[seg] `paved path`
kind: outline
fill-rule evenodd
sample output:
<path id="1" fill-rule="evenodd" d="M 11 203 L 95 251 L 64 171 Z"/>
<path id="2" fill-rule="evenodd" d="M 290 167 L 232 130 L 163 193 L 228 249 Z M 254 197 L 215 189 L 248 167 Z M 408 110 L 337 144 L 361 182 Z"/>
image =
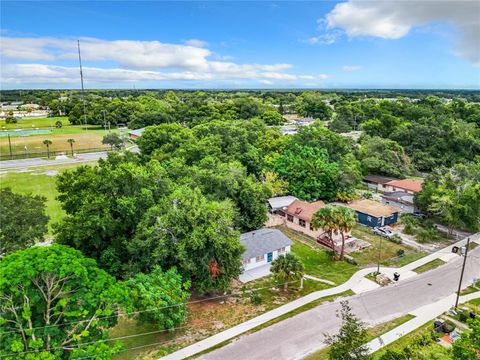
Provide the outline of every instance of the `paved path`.
<path id="1" fill-rule="evenodd" d="M 452 284 L 458 283 L 459 256 L 440 268 L 416 276 L 411 270 L 451 251 L 450 246 L 428 256 L 398 269 L 381 267 L 381 272 L 389 274 L 396 271 L 401 274 L 400 281 L 391 286 L 375 289 L 365 288 L 360 294 L 349 299 L 360 312 L 359 316 L 366 321 L 373 324 L 390 320 L 415 309 L 422 303 L 416 299 L 418 293 L 426 305 L 452 293 Z M 205 355 L 205 359 L 258 359 L 273 358 L 284 359 L 297 358 L 302 354 L 314 351 L 323 345 L 321 333 L 329 330 L 336 331 L 340 324 L 335 314 L 340 302 L 336 302 L 322 305 L 242 338 L 233 343 Z M 183 359 L 197 354 L 311 302 L 324 297 L 341 293 L 358 286 L 363 281 L 364 276 L 376 270 L 376 268 L 365 268 L 357 272 L 346 282 L 336 287 L 311 293 L 215 335 L 193 344 L 161 359 Z M 468 263 L 465 279 L 465 285 L 480 275 L 480 261 L 476 256 L 471 256 Z M 474 241 L 480 242 L 480 232 L 471 237 Z M 450 281 L 441 281 L 438 277 L 447 276 L 451 277 Z M 471 252 L 480 256 L 480 247 Z M 466 238 L 455 244 L 460 246 L 465 244 Z M 472 269 L 478 265 L 478 270 L 475 277 Z M 436 283 L 439 287 L 430 287 L 430 281 Z M 368 297 L 368 306 L 364 306 L 364 297 Z M 365 314 L 376 313 L 374 317 L 369 316 L 365 319 Z M 435 280 L 429 280 L 432 275 Z M 432 293 L 432 288 L 437 290 Z"/>
<path id="2" fill-rule="evenodd" d="M 107 152 L 93 152 L 91 153 L 87 153 L 77 154 L 75 158 L 65 158 L 48 160 L 43 158 L 35 158 L 12 160 L 0 161 L 0 171 L 15 170 L 29 168 L 33 167 L 52 166 L 66 164 L 82 163 L 83 162 L 96 161 L 102 158 L 107 158 Z"/>
<path id="3" fill-rule="evenodd" d="M 450 309 L 455 302 L 456 294 L 454 293 L 434 303 L 423 306 L 409 313 L 416 317 L 411 320 L 374 339 L 367 344 L 370 349 L 370 353 L 373 353 L 383 347 L 397 340 L 401 337 L 411 332 L 439 316 Z M 480 291 L 459 297 L 459 303 L 463 303 L 480 297 Z"/>

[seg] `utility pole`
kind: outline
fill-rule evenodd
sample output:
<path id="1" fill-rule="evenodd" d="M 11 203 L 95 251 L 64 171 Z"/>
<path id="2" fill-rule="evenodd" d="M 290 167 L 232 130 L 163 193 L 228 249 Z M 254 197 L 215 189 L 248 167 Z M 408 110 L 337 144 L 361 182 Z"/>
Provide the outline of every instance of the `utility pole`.
<path id="1" fill-rule="evenodd" d="M 77 42 L 78 50 L 79 64 L 81 80 L 81 89 L 83 106 L 84 118 L 85 127 L 85 131 L 87 131 L 87 120 L 86 109 L 85 100 L 84 87 L 83 74 L 82 65 L 80 47 L 80 43 L 78 39 Z"/>
<path id="2" fill-rule="evenodd" d="M 107 127 L 106 116 L 107 110 L 103 109 L 104 110 L 101 110 L 102 115 L 103 113 L 104 125 L 105 131 Z"/>
<path id="3" fill-rule="evenodd" d="M 9 150 L 10 154 L 10 158 L 13 159 L 12 149 L 11 142 L 10 134 L 8 132 L 7 136 L 8 135 Z"/>
<path id="4" fill-rule="evenodd" d="M 377 274 L 380 274 L 379 268 L 380 269 L 381 253 L 381 249 L 383 237 L 380 237 L 380 239 L 378 255 L 377 270 Z"/>
<path id="5" fill-rule="evenodd" d="M 467 238 L 467 242 L 466 246 L 465 251 L 461 273 L 458 289 L 457 294 L 455 305 L 455 310 L 458 306 L 459 298 L 461 290 L 463 277 L 466 264 L 467 257 L 468 253 L 469 244 L 470 242 L 470 238 Z"/>

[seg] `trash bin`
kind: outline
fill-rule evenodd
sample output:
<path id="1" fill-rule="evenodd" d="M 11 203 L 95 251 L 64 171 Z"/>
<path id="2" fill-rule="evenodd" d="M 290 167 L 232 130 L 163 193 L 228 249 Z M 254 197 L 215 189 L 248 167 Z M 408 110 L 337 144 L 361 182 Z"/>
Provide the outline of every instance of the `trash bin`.
<path id="1" fill-rule="evenodd" d="M 397 272 L 396 271 L 393 275 L 394 277 L 394 281 L 398 281 L 400 276 L 401 275 Z"/>

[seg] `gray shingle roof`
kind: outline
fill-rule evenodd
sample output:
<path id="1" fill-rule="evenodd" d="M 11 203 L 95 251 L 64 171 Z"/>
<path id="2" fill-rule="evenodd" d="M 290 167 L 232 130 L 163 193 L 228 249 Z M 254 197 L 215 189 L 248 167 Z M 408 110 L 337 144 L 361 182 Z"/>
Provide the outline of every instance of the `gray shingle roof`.
<path id="1" fill-rule="evenodd" d="M 245 233 L 240 236 L 241 242 L 246 246 L 246 250 L 243 255 L 244 260 L 260 256 L 287 246 L 292 244 L 291 240 L 279 230 L 265 228 Z"/>

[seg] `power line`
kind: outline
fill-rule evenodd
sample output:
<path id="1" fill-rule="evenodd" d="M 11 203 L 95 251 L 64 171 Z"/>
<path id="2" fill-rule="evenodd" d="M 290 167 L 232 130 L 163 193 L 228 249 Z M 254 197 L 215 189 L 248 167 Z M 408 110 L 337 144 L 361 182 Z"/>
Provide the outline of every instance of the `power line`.
<path id="1" fill-rule="evenodd" d="M 220 295 L 203 299 L 188 302 L 173 304 L 161 307 L 148 309 L 149 310 L 143 310 L 126 313 L 117 312 L 116 314 L 108 316 L 102 317 L 97 318 L 96 320 L 102 320 L 112 318 L 119 316 L 127 317 L 143 313 L 181 306 L 185 305 L 201 303 L 207 301 L 236 296 L 243 295 L 238 293 L 236 294 L 230 294 Z M 75 324 L 87 322 L 90 320 L 78 320 L 80 321 L 69 322 L 61 324 L 55 324 L 37 327 L 33 327 L 33 328 L 29 330 L 36 330 L 46 328 L 56 327 Z M 318 275 L 320 277 L 324 277 L 328 275 L 337 274 L 339 273 L 350 272 L 350 269 L 346 269 L 342 270 L 334 271 Z M 260 290 L 271 288 L 273 286 L 260 287 L 262 288 L 246 289 L 248 290 L 244 291 L 248 293 Z M 21 330 L 11 330 L 9 331 L 1 332 L 0 335 L 17 332 L 21 332 Z M 384 261 L 391 260 L 398 258 L 404 257 L 404 255 L 399 255 L 390 258 L 384 259 Z M 300 282 L 300 280 L 296 280 L 287 283 L 291 284 Z M 359 271 L 371 267 L 370 265 L 358 270 Z M 281 285 L 284 283 L 279 283 L 272 286 Z M 471 255 L 470 257 L 476 257 Z M 336 286 L 340 286 L 340 284 Z"/>
<path id="2" fill-rule="evenodd" d="M 108 339 L 94 341 L 81 344 L 75 347 L 71 347 L 70 349 L 76 349 L 80 348 L 84 346 L 102 342 L 107 342 L 129 338 L 130 338 L 168 331 L 185 328 L 191 328 L 198 327 L 198 323 L 193 326 L 191 325 L 187 325 L 176 327 L 169 329 L 165 329 L 151 332 L 147 332 Z M 424 279 L 417 278 L 412 280 L 407 283 L 399 284 L 394 287 L 397 289 L 406 286 L 410 285 L 411 283 L 419 281 Z M 354 297 L 359 297 L 365 310 L 371 319 L 371 316 L 366 307 L 363 298 L 363 294 L 358 294 Z M 20 355 L 24 354 L 37 352 L 37 350 L 33 350 L 24 352 L 8 354 L 4 356 Z M 126 351 L 147 346 L 161 344 L 159 343 L 156 343 L 148 345 L 123 350 L 121 351 Z M 219 320 L 213 320 L 211 321 L 206 321 L 199 324 L 205 324 L 215 322 Z M 251 290 L 258 290 L 272 287 L 270 286 L 268 287 L 253 289 Z M 50 349 L 51 350 L 62 349 L 62 347 L 58 347 Z M 92 356 L 80 358 L 78 359 L 87 359 L 93 357 Z M 260 320 L 252 323 L 260 323 L 266 320 Z M 296 280 L 288 283 L 295 283 L 301 280 Z M 449 271 L 452 269 L 443 269 Z M 460 268 L 458 265 L 455 269 Z M 164 342 L 161 342 L 164 343 L 171 341 L 171 340 Z"/>

